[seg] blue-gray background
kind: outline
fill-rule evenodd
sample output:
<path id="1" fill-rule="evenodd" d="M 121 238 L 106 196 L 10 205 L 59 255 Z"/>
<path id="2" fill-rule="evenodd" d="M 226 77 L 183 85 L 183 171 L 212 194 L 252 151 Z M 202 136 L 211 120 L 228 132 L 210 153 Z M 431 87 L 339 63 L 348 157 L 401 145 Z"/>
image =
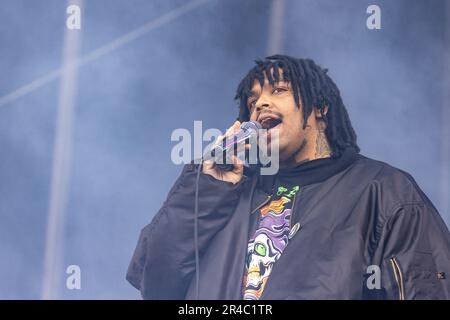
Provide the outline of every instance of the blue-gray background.
<path id="1" fill-rule="evenodd" d="M 152 219 L 181 168 L 170 161 L 170 152 L 175 143 L 170 141 L 171 132 L 178 127 L 193 130 L 193 120 L 203 120 L 203 128 L 226 129 L 238 114 L 233 97 L 237 83 L 252 65 L 254 59 L 265 57 L 267 53 L 271 0 L 211 0 L 184 15 L 93 61 L 80 67 L 73 127 L 73 146 L 64 241 L 64 265 L 78 264 L 82 271 L 82 290 L 61 289 L 61 299 L 139 299 L 139 293 L 125 281 L 125 273 L 141 228 Z M 362 154 L 387 162 L 411 173 L 439 210 L 443 204 L 440 186 L 442 141 L 442 130 L 443 86 L 444 32 L 446 18 L 445 1 L 356 1 L 286 0 L 283 30 L 284 53 L 300 57 L 308 57 L 327 68 L 340 89 L 359 139 Z M 60 78 L 0 107 L 0 299 L 41 299 L 43 267 L 56 117 Z M 62 0 L 0 0 L 0 97 L 60 67 L 62 62 L 67 2 Z M 180 0 L 85 0 L 82 12 L 82 39 L 80 56 L 85 56 L 95 49 L 188 2 Z M 382 30 L 366 29 L 366 8 L 371 4 L 380 5 L 382 13 Z M 440 212 L 446 222 L 450 226 L 450 212 Z"/>

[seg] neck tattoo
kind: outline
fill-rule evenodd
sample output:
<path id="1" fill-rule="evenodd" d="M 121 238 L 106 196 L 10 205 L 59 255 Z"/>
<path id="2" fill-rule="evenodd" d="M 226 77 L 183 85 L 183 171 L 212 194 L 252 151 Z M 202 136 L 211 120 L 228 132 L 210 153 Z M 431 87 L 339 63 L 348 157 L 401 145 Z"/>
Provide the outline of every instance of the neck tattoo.
<path id="1" fill-rule="evenodd" d="M 318 127 L 316 137 L 316 142 L 315 159 L 322 158 L 330 157 L 331 153 L 331 150 L 326 137 L 325 132 L 326 126 L 325 121 L 322 120 L 318 121 Z"/>

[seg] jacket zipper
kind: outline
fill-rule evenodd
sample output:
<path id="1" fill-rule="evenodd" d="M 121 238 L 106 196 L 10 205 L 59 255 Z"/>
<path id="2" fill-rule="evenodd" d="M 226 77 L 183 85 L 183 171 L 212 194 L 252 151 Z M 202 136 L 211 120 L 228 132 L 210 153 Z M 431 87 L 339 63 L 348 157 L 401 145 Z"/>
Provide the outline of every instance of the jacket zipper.
<path id="1" fill-rule="evenodd" d="M 292 205 L 291 209 L 290 224 L 290 228 L 292 228 L 292 222 L 294 214 L 294 210 L 295 204 L 296 194 L 294 194 Z"/>
<path id="2" fill-rule="evenodd" d="M 395 279 L 398 287 L 399 293 L 399 300 L 405 300 L 404 290 L 404 286 L 403 275 L 398 263 L 396 257 L 391 257 L 390 260 L 391 266 L 393 270 Z"/>
<path id="3" fill-rule="evenodd" d="M 252 211 L 251 214 L 255 213 L 258 210 L 263 206 L 271 199 L 272 195 L 268 195 L 270 196 L 267 196 L 265 200 Z"/>
<path id="4" fill-rule="evenodd" d="M 292 222 L 294 219 L 295 213 L 294 208 L 296 203 L 295 202 L 296 198 L 299 197 L 302 192 L 302 188 L 299 188 L 301 189 L 297 192 L 299 193 L 294 194 L 293 202 L 292 204 L 291 211 L 290 224 L 290 228 L 292 228 L 293 224 L 292 226 Z"/>

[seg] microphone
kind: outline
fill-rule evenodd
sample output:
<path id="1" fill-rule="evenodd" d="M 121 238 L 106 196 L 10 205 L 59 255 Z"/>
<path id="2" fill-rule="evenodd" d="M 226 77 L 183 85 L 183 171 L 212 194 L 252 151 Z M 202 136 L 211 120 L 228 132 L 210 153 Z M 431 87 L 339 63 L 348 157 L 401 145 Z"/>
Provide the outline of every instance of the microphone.
<path id="1" fill-rule="evenodd" d="M 216 162 L 221 162 L 218 160 L 224 159 L 228 159 L 229 152 L 232 151 L 237 150 L 238 146 L 242 145 L 251 138 L 257 138 L 258 132 L 262 128 L 259 122 L 253 121 L 243 122 L 241 125 L 239 130 L 230 136 L 226 137 L 220 144 L 214 147 L 211 151 L 206 153 L 203 159 L 206 160 L 213 160 Z M 223 170 L 231 170 L 235 167 L 232 164 L 218 163 L 216 165 Z"/>

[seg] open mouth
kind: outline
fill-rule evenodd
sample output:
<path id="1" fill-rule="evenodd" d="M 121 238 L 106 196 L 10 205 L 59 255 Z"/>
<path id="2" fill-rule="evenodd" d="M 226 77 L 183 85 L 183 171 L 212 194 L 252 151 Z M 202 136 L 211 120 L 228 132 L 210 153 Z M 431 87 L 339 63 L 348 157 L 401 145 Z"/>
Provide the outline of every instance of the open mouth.
<path id="1" fill-rule="evenodd" d="M 261 126 L 263 129 L 270 130 L 276 127 L 282 123 L 282 120 L 279 118 L 272 117 L 268 116 L 270 117 L 265 117 L 262 119 L 260 121 Z"/>

